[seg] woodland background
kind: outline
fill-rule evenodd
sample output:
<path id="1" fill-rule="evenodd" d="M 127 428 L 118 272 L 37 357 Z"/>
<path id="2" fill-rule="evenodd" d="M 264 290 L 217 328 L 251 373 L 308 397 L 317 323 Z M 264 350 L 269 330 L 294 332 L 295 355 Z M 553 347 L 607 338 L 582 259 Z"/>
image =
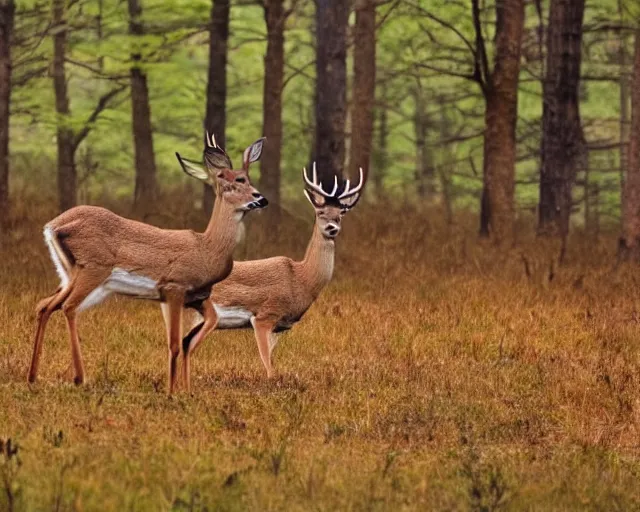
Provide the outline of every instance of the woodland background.
<path id="1" fill-rule="evenodd" d="M 638 138 L 631 126 L 631 87 L 638 14 L 635 2 L 607 0 L 590 4 L 562 1 L 550 6 L 541 2 L 425 2 L 401 0 L 371 2 L 249 1 L 211 3 L 206 1 L 136 2 L 63 0 L 57 2 L 3 2 L 2 8 L 0 202 L 4 225 L 11 222 L 11 205 L 27 195 L 58 201 L 59 208 L 114 199 L 128 201 L 141 216 L 163 211 L 157 195 L 186 187 L 192 205 L 202 199 L 194 184 L 177 172 L 174 151 L 199 155 L 205 126 L 235 154 L 263 133 L 270 140 L 261 167 L 260 186 L 276 205 L 298 197 L 300 168 L 316 158 L 326 175 L 370 167 L 370 201 L 383 198 L 406 203 L 439 204 L 451 222 L 454 210 L 480 211 L 484 191 L 480 233 L 500 239 L 512 239 L 514 218 L 537 211 L 540 231 L 557 222 L 562 237 L 569 219 L 592 232 L 621 224 L 623 208 L 624 187 L 629 137 Z M 627 226 L 640 224 L 630 212 Z M 205 194 L 205 208 L 210 207 L 210 194 Z M 633 174 L 638 160 L 632 155 Z"/>
<path id="2" fill-rule="evenodd" d="M 640 6 L 636 0 L 353 0 L 126 0 L 0 1 L 0 510 L 635 510 L 640 508 L 640 279 L 636 262 L 640 235 Z M 323 180 L 364 167 L 370 176 L 363 199 L 347 217 L 336 245 L 335 278 L 299 324 L 283 336 L 275 352 L 276 379 L 266 380 L 250 331 L 215 332 L 195 355 L 193 396 L 165 397 L 166 350 L 160 312 L 153 304 L 116 299 L 82 315 L 79 326 L 89 383 L 73 387 L 65 322 L 54 316 L 47 331 L 39 383 L 25 383 L 34 327 L 33 308 L 58 282 L 42 240 L 42 226 L 60 211 L 80 203 L 102 204 L 124 215 L 167 227 L 203 229 L 213 196 L 179 170 L 174 151 L 196 160 L 202 152 L 204 127 L 212 131 L 237 163 L 243 148 L 262 135 L 269 137 L 253 180 L 271 202 L 266 211 L 252 214 L 240 259 L 282 254 L 300 258 L 311 231 L 312 211 L 302 198 L 300 168 L 316 159 Z"/>

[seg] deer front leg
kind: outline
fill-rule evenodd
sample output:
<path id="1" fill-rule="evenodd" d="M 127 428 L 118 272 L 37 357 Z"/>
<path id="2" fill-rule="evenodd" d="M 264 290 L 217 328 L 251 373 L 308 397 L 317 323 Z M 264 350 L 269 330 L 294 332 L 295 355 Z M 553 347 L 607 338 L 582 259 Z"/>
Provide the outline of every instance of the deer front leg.
<path id="1" fill-rule="evenodd" d="M 175 378 L 177 371 L 177 362 L 180 351 L 180 344 L 182 336 L 182 317 L 183 295 L 175 293 L 169 295 L 163 307 L 165 319 L 169 351 L 168 358 L 168 379 L 167 390 L 169 397 L 173 394 L 175 387 Z"/>
<path id="2" fill-rule="evenodd" d="M 203 322 L 192 329 L 182 342 L 183 344 L 183 379 L 187 392 L 190 392 L 190 356 L 208 334 L 216 328 L 218 321 L 217 315 L 211 301 L 207 299 L 203 303 Z"/>
<path id="3" fill-rule="evenodd" d="M 251 321 L 254 331 L 261 359 L 264 366 L 267 372 L 267 377 L 270 378 L 273 376 L 273 371 L 271 363 L 271 353 L 277 342 L 277 336 L 273 331 L 275 326 L 275 322 L 268 320 L 258 320 L 256 317 L 252 317 Z"/>

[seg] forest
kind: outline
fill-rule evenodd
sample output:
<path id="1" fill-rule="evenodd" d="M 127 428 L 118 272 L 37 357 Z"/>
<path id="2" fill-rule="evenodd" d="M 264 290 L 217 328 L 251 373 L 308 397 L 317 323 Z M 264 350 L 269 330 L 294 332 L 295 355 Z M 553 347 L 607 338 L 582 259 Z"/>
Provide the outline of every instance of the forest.
<path id="1" fill-rule="evenodd" d="M 0 0 L 0 510 L 602 510 L 640 509 L 640 274 L 640 2 L 634 0 L 55 0 Z M 266 136 L 261 160 L 250 168 L 251 183 L 270 201 L 267 209 L 247 214 L 245 235 L 233 254 L 237 262 L 282 255 L 301 260 L 314 225 L 301 170 L 315 167 L 326 191 L 337 177 L 355 182 L 362 167 L 366 180 L 362 198 L 335 240 L 335 271 L 325 290 L 274 351 L 275 376 L 266 378 L 250 331 L 215 331 L 193 357 L 192 390 L 167 397 L 165 331 L 160 311 L 147 302 L 116 298 L 79 316 L 78 327 L 87 369 L 87 383 L 75 386 L 64 317 L 53 316 L 44 344 L 39 381 L 27 384 L 37 302 L 56 288 L 58 280 L 42 236 L 43 225 L 76 205 L 97 205 L 157 227 L 203 231 L 217 201 L 213 189 L 184 174 L 175 154 L 200 162 L 210 132 L 238 167 L 244 148 Z"/>

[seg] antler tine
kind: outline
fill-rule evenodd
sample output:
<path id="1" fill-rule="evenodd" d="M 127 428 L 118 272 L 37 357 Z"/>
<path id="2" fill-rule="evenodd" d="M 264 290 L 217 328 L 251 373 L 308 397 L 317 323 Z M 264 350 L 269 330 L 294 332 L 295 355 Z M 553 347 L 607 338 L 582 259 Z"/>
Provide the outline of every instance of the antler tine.
<path id="1" fill-rule="evenodd" d="M 358 185 L 354 188 L 350 190 L 350 181 L 346 180 L 345 188 L 343 192 L 338 196 L 338 200 L 346 197 L 351 196 L 359 192 L 362 188 L 364 184 L 364 174 L 361 166 L 359 169 L 359 181 Z"/>
<path id="2" fill-rule="evenodd" d="M 303 177 L 308 187 L 313 190 L 326 197 L 326 192 L 322 188 L 322 186 L 317 184 L 317 175 L 316 164 L 314 161 L 312 169 L 312 177 L 313 181 L 309 180 L 306 167 L 303 167 Z"/>
<path id="3" fill-rule="evenodd" d="M 206 136 L 207 146 L 209 147 L 218 148 L 217 144 L 216 143 L 215 136 L 214 134 L 210 134 L 208 130 L 206 130 Z"/>
<path id="4" fill-rule="evenodd" d="M 339 186 L 338 181 L 338 177 L 334 175 L 334 182 L 332 191 L 328 192 L 323 189 L 322 183 L 318 181 L 316 162 L 314 160 L 312 168 L 312 181 L 310 181 L 307 175 L 307 170 L 304 166 L 304 174 L 303 174 L 305 181 L 309 187 L 319 193 L 324 197 L 328 198 L 335 197 Z"/>
<path id="5" fill-rule="evenodd" d="M 334 175 L 334 187 L 331 193 L 327 195 L 334 197 L 338 189 L 338 177 Z"/>
<path id="6" fill-rule="evenodd" d="M 312 175 L 313 183 L 318 186 L 319 186 L 320 190 L 324 193 L 321 183 L 318 183 L 316 161 L 314 161 L 312 165 Z"/>

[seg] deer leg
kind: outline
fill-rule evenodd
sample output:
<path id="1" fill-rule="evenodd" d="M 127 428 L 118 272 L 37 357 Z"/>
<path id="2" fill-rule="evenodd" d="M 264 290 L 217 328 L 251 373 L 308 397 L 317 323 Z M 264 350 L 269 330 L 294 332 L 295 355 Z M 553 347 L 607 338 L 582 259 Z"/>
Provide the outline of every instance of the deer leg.
<path id="1" fill-rule="evenodd" d="M 109 270 L 101 267 L 84 267 L 75 275 L 71 289 L 68 295 L 62 302 L 61 307 L 66 318 L 69 335 L 71 352 L 75 375 L 73 383 L 80 384 L 84 383 L 85 376 L 82 356 L 76 322 L 77 313 L 85 300 L 96 288 L 102 284 L 109 274 Z"/>
<path id="2" fill-rule="evenodd" d="M 34 345 L 28 377 L 28 382 L 32 383 L 36 380 L 42 348 L 43 340 L 47 323 L 52 313 L 61 307 L 62 302 L 67 298 L 71 290 L 70 285 L 65 288 L 59 290 L 55 293 L 39 302 L 37 309 L 37 327 L 34 341 Z"/>
<path id="3" fill-rule="evenodd" d="M 273 376 L 273 371 L 271 363 L 271 353 L 277 342 L 277 336 L 273 331 L 275 325 L 273 321 L 265 320 L 258 320 L 254 317 L 252 317 L 251 322 L 253 326 L 256 340 L 262 362 L 267 372 L 267 377 L 270 378 Z"/>
<path id="4" fill-rule="evenodd" d="M 177 371 L 177 364 L 180 351 L 180 346 L 182 335 L 182 310 L 183 300 L 182 296 L 174 295 L 168 299 L 163 308 L 167 333 L 169 353 L 168 366 L 168 381 L 167 390 L 169 397 L 173 394 L 175 387 L 175 378 Z"/>
<path id="5" fill-rule="evenodd" d="M 85 375 L 82 356 L 76 323 L 76 313 L 75 309 L 64 309 L 63 306 L 70 338 L 70 344 L 75 374 L 74 378 L 74 382 L 77 386 L 83 384 Z"/>
<path id="6" fill-rule="evenodd" d="M 202 323 L 193 328 L 183 340 L 183 380 L 188 393 L 190 391 L 190 356 L 208 334 L 214 330 L 218 321 L 216 312 L 210 299 L 203 302 L 203 315 L 204 319 Z"/>

